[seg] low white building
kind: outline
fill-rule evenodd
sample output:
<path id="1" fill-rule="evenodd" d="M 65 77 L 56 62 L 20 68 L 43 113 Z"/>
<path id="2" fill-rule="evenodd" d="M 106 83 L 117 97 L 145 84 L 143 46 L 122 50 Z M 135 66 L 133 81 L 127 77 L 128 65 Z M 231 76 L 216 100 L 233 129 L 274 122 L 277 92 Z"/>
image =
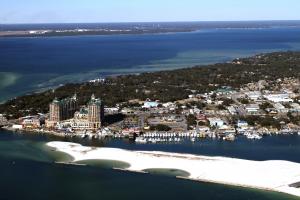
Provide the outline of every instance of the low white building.
<path id="1" fill-rule="evenodd" d="M 245 93 L 248 98 L 254 101 L 258 101 L 257 100 L 262 98 L 262 93 L 259 91 L 249 91 L 251 92 L 247 92 Z"/>
<path id="2" fill-rule="evenodd" d="M 275 106 L 274 107 L 278 113 L 286 113 L 289 111 L 286 107 L 285 109 L 285 105 L 284 107 L 281 103 L 277 103 L 273 105 Z"/>
<path id="3" fill-rule="evenodd" d="M 158 107 L 159 103 L 155 101 L 146 101 L 142 107 L 143 108 L 147 108 L 147 109 L 151 108 L 155 108 Z"/>
<path id="4" fill-rule="evenodd" d="M 289 94 L 285 93 L 282 93 L 278 94 L 272 94 L 264 95 L 264 99 L 265 98 L 270 101 L 276 103 L 286 103 L 293 102 L 293 98 L 292 100 L 289 96 Z"/>
<path id="5" fill-rule="evenodd" d="M 129 114 L 134 114 L 134 111 L 132 109 L 128 108 L 123 108 L 121 111 L 121 113 L 126 115 Z"/>
<path id="6" fill-rule="evenodd" d="M 211 127 L 215 127 L 219 128 L 223 126 L 225 123 L 222 119 L 218 118 L 208 118 L 208 120 L 210 124 Z"/>
<path id="7" fill-rule="evenodd" d="M 250 104 L 248 105 L 247 106 L 246 104 L 245 109 L 248 114 L 257 114 L 260 108 L 258 104 Z"/>
<path id="8" fill-rule="evenodd" d="M 232 115 L 234 115 L 238 114 L 238 113 L 235 107 L 234 106 L 230 106 L 228 107 L 227 108 L 228 112 Z"/>
<path id="9" fill-rule="evenodd" d="M 238 120 L 237 125 L 238 128 L 247 128 L 248 127 L 248 123 L 247 122 L 242 120 Z"/>
<path id="10" fill-rule="evenodd" d="M 291 111 L 294 112 L 300 112 L 300 105 L 297 103 L 292 103 L 290 104 L 291 108 Z"/>
<path id="11" fill-rule="evenodd" d="M 115 114 L 119 112 L 119 108 L 115 107 L 111 107 L 111 108 L 106 107 L 105 109 L 104 107 L 104 112 L 110 114 Z"/>
<path id="12" fill-rule="evenodd" d="M 165 108 L 167 108 L 172 111 L 173 110 L 175 110 L 177 106 L 176 105 L 176 104 L 172 102 L 168 102 L 161 105 Z"/>
<path id="13" fill-rule="evenodd" d="M 39 128 L 41 126 L 41 122 L 39 118 L 26 118 L 22 120 L 22 124 L 24 128 Z"/>
<path id="14" fill-rule="evenodd" d="M 23 129 L 23 125 L 15 124 L 13 126 L 12 124 L 12 129 L 19 130 Z"/>

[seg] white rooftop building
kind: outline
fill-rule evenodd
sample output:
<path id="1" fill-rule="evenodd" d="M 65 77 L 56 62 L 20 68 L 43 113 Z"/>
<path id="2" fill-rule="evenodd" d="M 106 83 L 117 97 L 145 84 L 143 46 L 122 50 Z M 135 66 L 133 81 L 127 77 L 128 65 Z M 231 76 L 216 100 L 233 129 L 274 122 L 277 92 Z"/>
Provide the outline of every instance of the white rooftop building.
<path id="1" fill-rule="evenodd" d="M 248 123 L 247 122 L 242 120 L 238 120 L 237 125 L 238 128 L 244 128 L 248 127 Z"/>
<path id="2" fill-rule="evenodd" d="M 280 103 L 276 103 L 275 105 L 274 103 L 274 107 L 277 111 L 278 112 L 283 113 L 287 113 L 288 111 L 288 109 Z"/>
<path id="3" fill-rule="evenodd" d="M 227 108 L 228 112 L 232 115 L 234 115 L 238 114 L 238 113 L 235 107 L 234 106 L 230 106 L 228 107 Z"/>
<path id="4" fill-rule="evenodd" d="M 248 98 L 254 101 L 256 101 L 261 98 L 262 98 L 262 93 L 259 91 L 249 91 L 251 92 L 247 92 L 245 93 Z"/>
<path id="5" fill-rule="evenodd" d="M 300 112 L 300 105 L 297 103 L 291 103 L 290 106 L 291 106 L 291 110 L 295 112 Z"/>
<path id="6" fill-rule="evenodd" d="M 220 128 L 221 127 L 225 124 L 223 120 L 219 118 L 208 118 L 208 120 L 210 124 L 211 127 L 215 126 L 216 127 Z"/>
<path id="7" fill-rule="evenodd" d="M 258 112 L 259 110 L 260 109 L 258 104 L 248 104 L 250 105 L 246 105 L 245 108 L 246 112 L 250 114 L 254 114 Z"/>
<path id="8" fill-rule="evenodd" d="M 143 108 L 149 108 L 147 109 L 151 108 L 155 108 L 158 107 L 159 103 L 155 101 L 146 101 L 142 107 Z"/>
<path id="9" fill-rule="evenodd" d="M 284 103 L 293 102 L 293 98 L 292 100 L 289 96 L 290 95 L 286 93 L 283 93 L 279 94 L 272 94 L 264 95 L 264 99 L 265 97 L 266 99 L 275 103 Z"/>

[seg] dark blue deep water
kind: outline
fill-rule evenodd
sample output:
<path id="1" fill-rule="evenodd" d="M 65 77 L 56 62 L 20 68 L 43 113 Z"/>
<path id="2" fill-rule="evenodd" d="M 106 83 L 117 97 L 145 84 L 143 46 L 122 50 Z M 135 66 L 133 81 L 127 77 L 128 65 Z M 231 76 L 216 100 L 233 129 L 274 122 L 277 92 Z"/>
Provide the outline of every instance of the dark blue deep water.
<path id="1" fill-rule="evenodd" d="M 300 28 L 284 27 L 279 28 L 241 29 L 204 29 L 200 31 L 188 33 L 155 34 L 141 35 L 126 35 L 92 36 L 57 37 L 23 38 L 0 38 L 0 89 L 1 93 L 0 100 L 4 100 L 17 94 L 21 94 L 69 82 L 83 81 L 114 74 L 137 73 L 153 71 L 166 70 L 219 62 L 229 61 L 237 57 L 242 57 L 264 52 L 295 50 L 300 50 Z"/>
<path id="2" fill-rule="evenodd" d="M 243 29 L 204 29 L 200 31 L 189 33 L 134 35 L 88 36 L 60 37 L 32 38 L 0 38 L 0 102 L 18 95 L 51 87 L 70 82 L 79 82 L 110 75 L 166 70 L 227 61 L 240 57 L 250 56 L 258 53 L 267 52 L 293 50 L 300 50 L 300 28 L 294 27 L 277 27 L 277 28 Z M 101 199 L 105 200 L 124 199 L 146 199 L 235 200 L 286 200 L 299 199 L 288 195 L 243 188 L 212 184 L 198 183 L 157 175 L 126 173 L 100 167 L 64 166 L 53 163 L 68 156 L 54 154 L 45 149 L 45 142 L 61 139 L 44 136 L 18 135 L 0 130 L 0 200 L 26 199 L 30 200 L 39 199 L 59 199 L 88 200 Z M 115 147 L 136 150 L 155 150 L 197 154 L 215 156 L 224 156 L 255 160 L 287 160 L 300 163 L 300 136 L 290 136 L 268 137 L 258 141 L 251 141 L 241 138 L 233 143 L 214 140 L 207 140 L 194 144 L 190 143 L 176 144 L 139 145 L 126 141 L 115 140 L 99 142 L 87 140 L 73 139 L 72 142 L 79 142 L 85 145 Z"/>

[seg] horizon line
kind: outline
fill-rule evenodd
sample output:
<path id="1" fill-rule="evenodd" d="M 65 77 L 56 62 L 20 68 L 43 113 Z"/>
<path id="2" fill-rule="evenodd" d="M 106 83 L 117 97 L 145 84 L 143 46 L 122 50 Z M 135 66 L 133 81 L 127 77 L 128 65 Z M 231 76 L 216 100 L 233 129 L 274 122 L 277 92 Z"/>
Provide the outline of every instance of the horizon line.
<path id="1" fill-rule="evenodd" d="M 106 22 L 31 22 L 33 23 L 28 22 L 24 23 L 0 23 L 0 25 L 30 25 L 49 24 L 121 24 L 140 23 L 191 23 L 210 22 L 255 22 L 300 22 L 300 19 L 287 19 L 283 20 L 279 19 L 271 20 L 262 19 L 258 20 L 204 20 L 200 21 L 196 20 L 186 21 L 185 20 L 181 21 L 128 21 L 120 22 L 122 21 Z"/>

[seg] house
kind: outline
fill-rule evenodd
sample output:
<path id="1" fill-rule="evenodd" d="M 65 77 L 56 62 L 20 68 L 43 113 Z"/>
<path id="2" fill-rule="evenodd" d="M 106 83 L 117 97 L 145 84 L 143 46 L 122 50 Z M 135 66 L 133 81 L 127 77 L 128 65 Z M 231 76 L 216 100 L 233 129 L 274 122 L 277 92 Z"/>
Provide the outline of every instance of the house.
<path id="1" fill-rule="evenodd" d="M 254 101 L 258 101 L 257 100 L 262 98 L 262 93 L 259 91 L 249 91 L 251 92 L 247 92 L 245 93 L 248 98 Z"/>
<path id="2" fill-rule="evenodd" d="M 176 108 L 176 104 L 172 102 L 170 102 L 162 104 L 163 107 L 169 109 L 170 111 L 174 111 Z"/>
<path id="3" fill-rule="evenodd" d="M 23 127 L 24 128 L 39 128 L 41 125 L 41 121 L 39 117 L 37 116 L 29 116 L 21 118 L 21 124 Z"/>
<path id="4" fill-rule="evenodd" d="M 273 115 L 277 115 L 278 113 L 278 111 L 274 108 L 267 108 L 266 110 L 269 114 Z"/>
<path id="5" fill-rule="evenodd" d="M 293 112 L 300 112 L 300 105 L 297 103 L 292 103 L 290 104 L 291 108 L 290 110 Z"/>
<path id="6" fill-rule="evenodd" d="M 197 128 L 197 132 L 209 132 L 210 130 L 210 128 L 206 126 L 198 126 Z"/>
<path id="7" fill-rule="evenodd" d="M 248 123 L 247 122 L 242 120 L 238 120 L 237 125 L 238 128 L 247 128 L 248 127 Z"/>
<path id="8" fill-rule="evenodd" d="M 276 109 L 278 113 L 287 113 L 289 111 L 286 107 L 285 109 L 285 105 L 284 107 L 281 103 L 278 103 L 274 104 L 274 106 L 275 110 Z"/>
<path id="9" fill-rule="evenodd" d="M 234 106 L 231 106 L 227 107 L 228 112 L 232 115 L 237 115 L 238 113 L 235 107 Z"/>
<path id="10" fill-rule="evenodd" d="M 146 101 L 142 107 L 143 108 L 147 108 L 148 109 L 153 108 L 157 108 L 159 104 L 158 102 L 154 101 Z"/>
<path id="11" fill-rule="evenodd" d="M 245 111 L 246 109 L 247 114 L 258 114 L 258 112 L 260 108 L 258 104 L 250 104 L 245 106 Z"/>
<path id="12" fill-rule="evenodd" d="M 203 114 L 199 114 L 197 115 L 196 116 L 197 120 L 201 121 L 206 122 L 206 116 Z"/>
<path id="13" fill-rule="evenodd" d="M 220 131 L 226 135 L 229 134 L 235 134 L 236 132 L 235 128 L 231 126 L 223 125 L 223 126 L 219 128 L 219 132 Z"/>
<path id="14" fill-rule="evenodd" d="M 23 125 L 15 124 L 13 126 L 12 124 L 12 129 L 16 130 L 20 130 L 23 129 Z"/>

